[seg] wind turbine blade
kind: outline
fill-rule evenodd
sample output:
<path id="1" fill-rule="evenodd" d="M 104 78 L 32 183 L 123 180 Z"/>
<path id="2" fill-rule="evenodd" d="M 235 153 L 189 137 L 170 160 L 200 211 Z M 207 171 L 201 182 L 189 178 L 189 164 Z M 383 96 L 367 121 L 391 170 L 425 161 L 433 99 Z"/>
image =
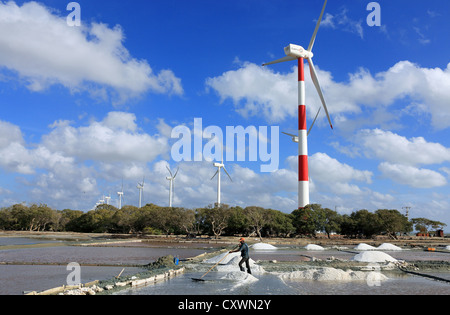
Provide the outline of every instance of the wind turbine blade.
<path id="1" fill-rule="evenodd" d="M 313 122 L 310 127 L 307 134 L 309 136 L 310 133 L 313 127 L 320 112 L 321 108 L 320 106 L 319 109 L 316 115 L 314 120 L 313 121 Z"/>
<path id="2" fill-rule="evenodd" d="M 171 176 L 172 177 L 173 177 L 172 173 L 169 167 L 166 165 L 166 167 L 169 172 Z"/>
<path id="3" fill-rule="evenodd" d="M 177 175 L 179 170 L 179 167 L 178 167 L 176 172 L 174 176 L 173 177 L 174 180 Z"/>
<path id="4" fill-rule="evenodd" d="M 223 167 L 224 170 L 227 175 L 232 182 L 232 179 L 230 175 L 228 173 L 225 167 Z"/>
<path id="5" fill-rule="evenodd" d="M 295 135 L 284 132 L 282 132 L 282 133 L 292 137 L 298 137 Z"/>
<path id="6" fill-rule="evenodd" d="M 220 169 L 218 169 L 211 179 L 211 180 L 218 174 L 219 170 Z"/>
<path id="7" fill-rule="evenodd" d="M 320 98 L 325 111 L 330 125 L 331 129 L 333 129 L 332 123 L 329 115 L 324 97 L 318 81 L 317 74 L 313 63 L 311 58 L 308 58 L 309 66 L 312 80 L 315 86 Z"/>
<path id="8" fill-rule="evenodd" d="M 318 30 L 320 26 L 321 20 L 322 20 L 326 5 L 327 5 L 327 0 L 325 0 L 322 10 L 315 29 L 309 45 L 307 50 L 311 52 L 313 47 Z"/>
<path id="9" fill-rule="evenodd" d="M 278 63 L 289 61 L 295 60 L 298 58 L 290 56 L 287 56 L 280 59 L 277 59 L 277 60 L 262 64 L 262 66 L 265 66 Z"/>

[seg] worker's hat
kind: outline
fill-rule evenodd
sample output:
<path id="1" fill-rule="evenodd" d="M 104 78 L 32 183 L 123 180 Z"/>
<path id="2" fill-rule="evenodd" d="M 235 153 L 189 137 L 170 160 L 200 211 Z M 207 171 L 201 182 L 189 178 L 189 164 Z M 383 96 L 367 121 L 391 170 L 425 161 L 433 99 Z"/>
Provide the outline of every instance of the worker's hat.
<path id="1" fill-rule="evenodd" d="M 240 241 L 244 242 L 245 240 L 242 236 L 239 241 Z"/>

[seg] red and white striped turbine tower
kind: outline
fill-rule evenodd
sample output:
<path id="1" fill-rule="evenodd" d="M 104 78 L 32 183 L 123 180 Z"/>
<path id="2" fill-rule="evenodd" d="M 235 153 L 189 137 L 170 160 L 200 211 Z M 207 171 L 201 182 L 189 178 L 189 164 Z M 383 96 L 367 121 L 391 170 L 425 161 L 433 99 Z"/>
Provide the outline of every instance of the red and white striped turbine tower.
<path id="1" fill-rule="evenodd" d="M 303 208 L 309 204 L 309 178 L 308 163 L 307 130 L 306 115 L 305 92 L 304 69 L 304 58 L 308 60 L 311 77 L 326 113 L 331 128 L 333 128 L 324 97 L 317 78 L 317 74 L 312 59 L 313 55 L 312 50 L 315 40 L 325 9 L 328 0 L 325 0 L 321 13 L 309 45 L 307 50 L 300 46 L 292 44 L 284 48 L 286 57 L 270 62 L 263 64 L 264 66 L 287 61 L 298 60 L 298 141 L 298 148 L 299 152 L 298 163 L 298 209 Z"/>

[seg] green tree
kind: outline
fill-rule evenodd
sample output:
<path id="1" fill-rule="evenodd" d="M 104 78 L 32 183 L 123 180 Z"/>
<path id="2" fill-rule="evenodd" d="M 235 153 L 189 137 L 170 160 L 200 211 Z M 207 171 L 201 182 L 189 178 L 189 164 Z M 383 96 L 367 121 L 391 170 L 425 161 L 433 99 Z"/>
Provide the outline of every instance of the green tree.
<path id="1" fill-rule="evenodd" d="M 309 235 L 316 236 L 316 232 L 320 227 L 319 221 L 319 217 L 321 206 L 320 204 L 311 204 L 301 209 L 297 209 L 292 212 L 293 219 L 292 223 L 296 230 L 296 233 L 302 235 Z"/>
<path id="2" fill-rule="evenodd" d="M 423 233 L 427 233 L 432 230 L 434 230 L 443 229 L 446 225 L 446 224 L 439 221 L 436 221 L 424 218 L 414 218 L 410 221 L 414 226 L 415 230 L 420 232 Z"/>
<path id="3" fill-rule="evenodd" d="M 396 234 L 399 232 L 404 233 L 412 231 L 412 225 L 405 216 L 401 214 L 398 210 L 379 209 L 375 212 L 379 219 L 379 223 L 382 230 L 384 232 L 388 235 L 393 238 L 397 238 Z"/>
<path id="4" fill-rule="evenodd" d="M 249 229 L 248 220 L 248 219 L 243 208 L 238 206 L 234 207 L 229 208 L 229 214 L 227 226 L 226 231 L 225 229 L 226 234 L 231 235 L 247 235 Z"/>
<path id="5" fill-rule="evenodd" d="M 244 212 L 247 218 L 247 221 L 249 226 L 253 231 L 253 233 L 256 233 L 260 239 L 261 240 L 262 238 L 261 231 L 263 228 L 268 222 L 268 217 L 267 212 L 264 208 L 260 207 L 253 206 L 249 206 L 244 209 Z"/>
<path id="6" fill-rule="evenodd" d="M 321 230 L 323 230 L 327 235 L 329 239 L 330 237 L 330 233 L 334 232 L 339 233 L 342 220 L 342 216 L 337 213 L 336 211 L 326 208 L 325 209 L 321 209 L 321 221 L 320 219 L 321 226 Z"/>
<path id="7" fill-rule="evenodd" d="M 210 230 L 216 239 L 223 233 L 227 226 L 230 213 L 229 210 L 229 205 L 222 204 L 214 207 L 209 206 L 204 212 L 205 216 L 205 223 L 209 226 Z"/>
<path id="8" fill-rule="evenodd" d="M 292 223 L 292 216 L 277 210 L 267 209 L 266 212 L 267 217 L 267 221 L 264 227 L 264 229 L 269 237 L 274 236 L 281 237 L 287 237 L 291 234 L 295 232 L 295 229 Z"/>
<path id="9" fill-rule="evenodd" d="M 83 215 L 83 211 L 77 210 L 65 209 L 61 211 L 58 212 L 60 213 L 59 220 L 59 226 L 58 230 L 63 231 L 77 231 L 77 228 L 76 223 L 78 218 Z"/>

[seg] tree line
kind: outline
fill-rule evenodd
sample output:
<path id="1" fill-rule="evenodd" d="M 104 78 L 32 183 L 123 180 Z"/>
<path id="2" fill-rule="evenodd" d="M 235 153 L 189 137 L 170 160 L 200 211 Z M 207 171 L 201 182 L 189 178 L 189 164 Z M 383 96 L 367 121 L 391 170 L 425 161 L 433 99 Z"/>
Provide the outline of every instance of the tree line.
<path id="1" fill-rule="evenodd" d="M 88 212 L 68 209 L 62 210 L 55 210 L 44 204 L 33 204 L 29 206 L 22 204 L 18 204 L 0 209 L 0 230 L 57 231 L 65 232 L 146 234 L 167 235 L 173 234 L 194 237 L 200 235 L 209 235 L 217 238 L 222 235 L 236 235 L 264 237 L 286 237 L 309 236 L 315 237 L 317 233 L 326 233 L 328 237 L 334 233 L 353 238 L 370 238 L 376 235 L 384 234 L 394 238 L 400 235 L 412 232 L 414 228 L 423 233 L 443 228 L 446 224 L 424 218 L 416 218 L 409 220 L 397 210 L 381 209 L 371 212 L 365 209 L 342 215 L 331 209 L 324 208 L 319 204 L 308 205 L 303 209 L 297 209 L 290 213 L 286 213 L 276 210 L 253 206 L 243 208 L 238 206 L 232 207 L 224 204 L 192 209 L 177 207 L 163 207 L 153 204 L 148 204 L 141 208 L 133 206 L 125 206 L 119 209 L 111 205 L 103 204 Z"/>

